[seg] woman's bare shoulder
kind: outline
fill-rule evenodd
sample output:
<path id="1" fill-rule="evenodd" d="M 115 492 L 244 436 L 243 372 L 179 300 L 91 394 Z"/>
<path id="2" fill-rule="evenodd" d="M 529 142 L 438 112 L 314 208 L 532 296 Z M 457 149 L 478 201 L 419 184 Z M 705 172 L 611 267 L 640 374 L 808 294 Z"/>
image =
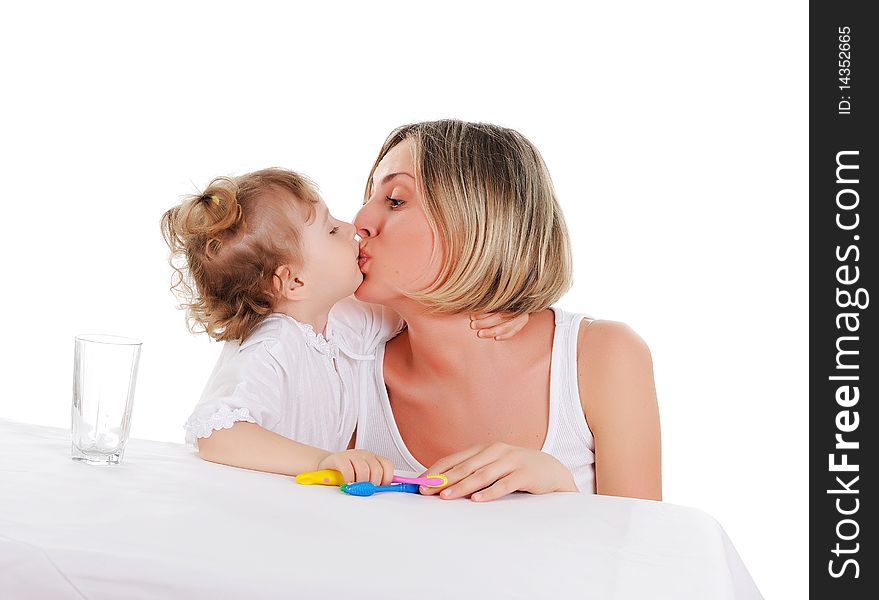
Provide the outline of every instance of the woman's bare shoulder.
<path id="1" fill-rule="evenodd" d="M 655 403 L 655 398 L 652 357 L 646 342 L 630 327 L 625 323 L 607 320 L 585 320 L 581 322 L 578 338 L 577 367 L 581 403 L 584 410 L 599 418 L 608 411 L 627 410 L 626 404 L 633 408 L 632 404 L 645 403 Z"/>
<path id="2" fill-rule="evenodd" d="M 584 353 L 605 353 L 609 351 L 615 352 L 632 353 L 649 352 L 646 342 L 630 327 L 626 324 L 621 322 L 608 320 L 593 320 L 583 319 L 580 324 L 578 339 L 578 363 L 580 354 Z"/>

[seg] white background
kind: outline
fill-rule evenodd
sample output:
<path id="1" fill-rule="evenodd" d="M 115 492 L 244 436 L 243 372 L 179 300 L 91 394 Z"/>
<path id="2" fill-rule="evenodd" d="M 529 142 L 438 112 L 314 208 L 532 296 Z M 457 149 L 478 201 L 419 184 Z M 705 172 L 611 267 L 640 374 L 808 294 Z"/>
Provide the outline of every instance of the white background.
<path id="1" fill-rule="evenodd" d="M 377 2 L 322 7 L 260 3 L 121 6 L 83 2 L 7 9 L 0 23 L 0 163 L 3 175 L 3 389 L 0 418 L 69 427 L 74 334 L 94 331 L 139 336 L 144 340 L 131 435 L 175 442 L 221 347 L 187 332 L 169 289 L 170 273 L 158 223 L 163 211 L 216 176 L 276 165 L 300 170 L 317 180 L 334 215 L 350 221 L 356 213 L 369 167 L 389 130 L 406 122 L 447 117 L 489 121 L 518 129 L 536 143 L 549 166 L 572 234 L 575 257 L 575 285 L 560 306 L 632 325 L 652 349 L 662 422 L 665 501 L 702 508 L 722 523 L 766 598 L 805 598 L 807 546 L 807 13 L 803 2 L 596 3 L 576 10 L 560 3 L 401 3 Z"/>

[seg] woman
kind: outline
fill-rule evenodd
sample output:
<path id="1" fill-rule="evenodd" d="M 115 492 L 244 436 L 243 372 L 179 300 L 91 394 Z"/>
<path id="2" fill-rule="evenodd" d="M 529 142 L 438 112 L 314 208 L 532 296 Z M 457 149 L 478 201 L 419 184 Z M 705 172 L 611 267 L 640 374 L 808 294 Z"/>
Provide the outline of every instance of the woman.
<path id="1" fill-rule="evenodd" d="M 623 323 L 591 320 L 551 307 L 570 287 L 571 263 L 567 230 L 546 168 L 534 145 L 515 131 L 495 126 L 448 120 L 407 125 L 393 132 L 382 147 L 368 181 L 364 204 L 354 222 L 362 239 L 360 265 L 365 278 L 355 294 L 358 299 L 386 306 L 402 316 L 408 327 L 376 351 L 375 382 L 364 393 L 355 446 L 392 458 L 398 468 L 447 474 L 450 484 L 440 497 L 488 501 L 513 492 L 578 491 L 661 500 L 659 420 L 649 348 Z M 468 314 L 490 312 L 531 313 L 530 321 L 519 334 L 497 345 L 467 335 Z"/>

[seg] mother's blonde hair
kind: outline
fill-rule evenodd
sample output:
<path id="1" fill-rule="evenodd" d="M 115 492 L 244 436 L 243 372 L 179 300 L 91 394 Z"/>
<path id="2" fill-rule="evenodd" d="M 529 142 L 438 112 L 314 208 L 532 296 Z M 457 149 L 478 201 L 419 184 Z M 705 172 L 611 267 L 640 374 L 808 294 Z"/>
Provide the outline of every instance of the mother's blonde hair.
<path id="1" fill-rule="evenodd" d="M 365 202 L 373 195 L 372 176 L 380 162 L 393 147 L 406 140 L 411 140 L 414 146 L 416 180 L 424 200 L 425 212 L 435 240 L 432 259 L 442 254 L 441 270 L 435 282 L 423 291 L 406 293 L 407 297 L 425 304 L 429 312 L 446 314 L 487 312 L 532 313 L 545 309 L 562 297 L 572 284 L 572 261 L 569 236 L 547 167 L 534 145 L 517 131 L 489 124 L 449 120 L 439 120 L 401 126 L 391 133 L 378 154 L 366 187 Z"/>

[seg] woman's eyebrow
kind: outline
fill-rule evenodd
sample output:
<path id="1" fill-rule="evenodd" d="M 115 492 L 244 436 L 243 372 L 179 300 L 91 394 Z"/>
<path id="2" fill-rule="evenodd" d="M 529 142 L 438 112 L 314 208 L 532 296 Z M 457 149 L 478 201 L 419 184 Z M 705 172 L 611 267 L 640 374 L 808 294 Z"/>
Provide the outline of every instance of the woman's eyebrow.
<path id="1" fill-rule="evenodd" d="M 414 180 L 415 179 L 413 175 L 407 172 L 396 172 L 387 175 L 383 177 L 380 185 L 383 185 L 387 183 L 395 177 L 402 175 L 407 176 Z"/>

